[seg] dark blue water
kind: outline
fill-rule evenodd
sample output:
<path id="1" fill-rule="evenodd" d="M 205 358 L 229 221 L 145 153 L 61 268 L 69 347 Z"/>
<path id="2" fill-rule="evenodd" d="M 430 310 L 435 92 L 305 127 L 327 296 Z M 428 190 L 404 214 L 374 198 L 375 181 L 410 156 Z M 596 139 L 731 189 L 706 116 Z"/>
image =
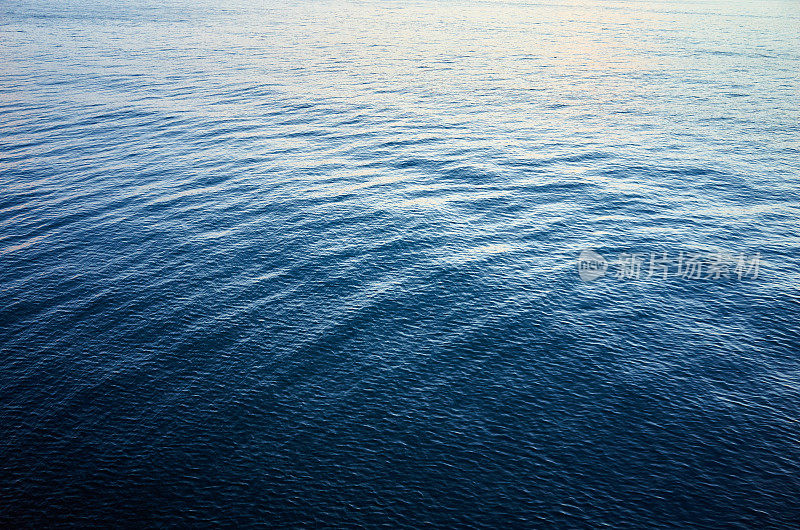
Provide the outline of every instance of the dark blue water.
<path id="1" fill-rule="evenodd" d="M 451 1 L 146 2 L 3 0 L 0 14 L 0 523 L 11 526 L 94 525 L 453 527 L 795 527 L 800 521 L 800 9 L 798 2 L 531 2 Z M 700 254 L 707 274 L 650 271 L 650 258 L 666 252 L 672 261 Z M 576 258 L 588 248 L 608 259 L 608 274 L 589 282 L 580 277 Z M 623 272 L 627 253 L 642 256 L 641 270 Z M 725 274 L 709 274 L 714 255 L 727 256 Z"/>

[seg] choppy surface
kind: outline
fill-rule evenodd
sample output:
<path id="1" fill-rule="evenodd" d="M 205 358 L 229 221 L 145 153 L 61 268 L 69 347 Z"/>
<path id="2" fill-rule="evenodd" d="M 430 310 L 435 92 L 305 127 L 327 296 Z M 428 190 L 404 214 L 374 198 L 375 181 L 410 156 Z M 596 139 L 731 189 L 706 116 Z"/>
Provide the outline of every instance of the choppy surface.
<path id="1" fill-rule="evenodd" d="M 0 4 L 0 519 L 6 522 L 268 522 L 274 525 L 542 524 L 573 525 L 789 525 L 800 517 L 800 377 L 797 340 L 800 311 L 798 235 L 800 8 L 796 2 L 728 3 L 569 2 L 557 5 L 489 2 L 291 2 L 280 6 L 234 3 L 61 3 L 14 1 Z M 724 281 L 579 279 L 574 260 L 584 247 L 608 254 L 670 250 L 761 252 L 764 262 L 760 278 Z"/>

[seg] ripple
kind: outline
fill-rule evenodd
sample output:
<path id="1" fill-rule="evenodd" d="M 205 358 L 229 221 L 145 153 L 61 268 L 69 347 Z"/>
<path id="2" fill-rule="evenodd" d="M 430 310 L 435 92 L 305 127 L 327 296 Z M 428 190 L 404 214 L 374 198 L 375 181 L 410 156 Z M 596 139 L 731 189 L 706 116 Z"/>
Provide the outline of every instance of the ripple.
<path id="1" fill-rule="evenodd" d="M 560 5 L 466 1 L 455 10 L 430 2 L 217 3 L 13 1 L 2 5 L 4 54 L 0 78 L 0 458 L 4 521 L 16 526 L 98 525 L 441 526 L 759 526 L 790 527 L 798 510 L 797 354 L 800 265 L 798 217 L 796 9 L 790 3 L 666 5 L 569 1 Z M 759 252 L 763 264 L 759 278 L 622 277 L 614 270 L 591 282 L 581 281 L 575 259 L 588 248 L 612 260 L 631 252 Z"/>

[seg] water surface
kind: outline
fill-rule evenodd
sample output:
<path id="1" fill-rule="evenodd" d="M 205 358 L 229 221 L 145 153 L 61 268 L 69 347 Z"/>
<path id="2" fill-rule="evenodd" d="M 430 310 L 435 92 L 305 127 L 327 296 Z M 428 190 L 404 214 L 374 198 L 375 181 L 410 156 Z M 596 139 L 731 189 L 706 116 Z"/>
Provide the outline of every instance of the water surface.
<path id="1" fill-rule="evenodd" d="M 10 0 L 0 6 L 0 522 L 8 524 L 267 524 L 271 526 L 665 526 L 790 527 L 800 519 L 799 336 L 800 286 L 800 6 L 795 2 L 523 2 L 441 1 L 143 2 Z M 612 259 L 622 253 L 761 253 L 760 275 L 711 279 L 605 278 L 583 282 L 575 258 L 589 247 Z"/>

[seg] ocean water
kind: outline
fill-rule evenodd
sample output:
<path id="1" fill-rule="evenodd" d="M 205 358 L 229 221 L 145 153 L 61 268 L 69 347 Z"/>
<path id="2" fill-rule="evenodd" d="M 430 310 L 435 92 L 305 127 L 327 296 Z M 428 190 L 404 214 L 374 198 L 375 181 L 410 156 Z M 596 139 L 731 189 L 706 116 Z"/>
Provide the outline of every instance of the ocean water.
<path id="1" fill-rule="evenodd" d="M 800 6 L 797 2 L 637 1 L 217 1 L 3 0 L 0 10 L 0 521 L 7 526 L 67 525 L 337 527 L 796 527 L 800 520 Z"/>

